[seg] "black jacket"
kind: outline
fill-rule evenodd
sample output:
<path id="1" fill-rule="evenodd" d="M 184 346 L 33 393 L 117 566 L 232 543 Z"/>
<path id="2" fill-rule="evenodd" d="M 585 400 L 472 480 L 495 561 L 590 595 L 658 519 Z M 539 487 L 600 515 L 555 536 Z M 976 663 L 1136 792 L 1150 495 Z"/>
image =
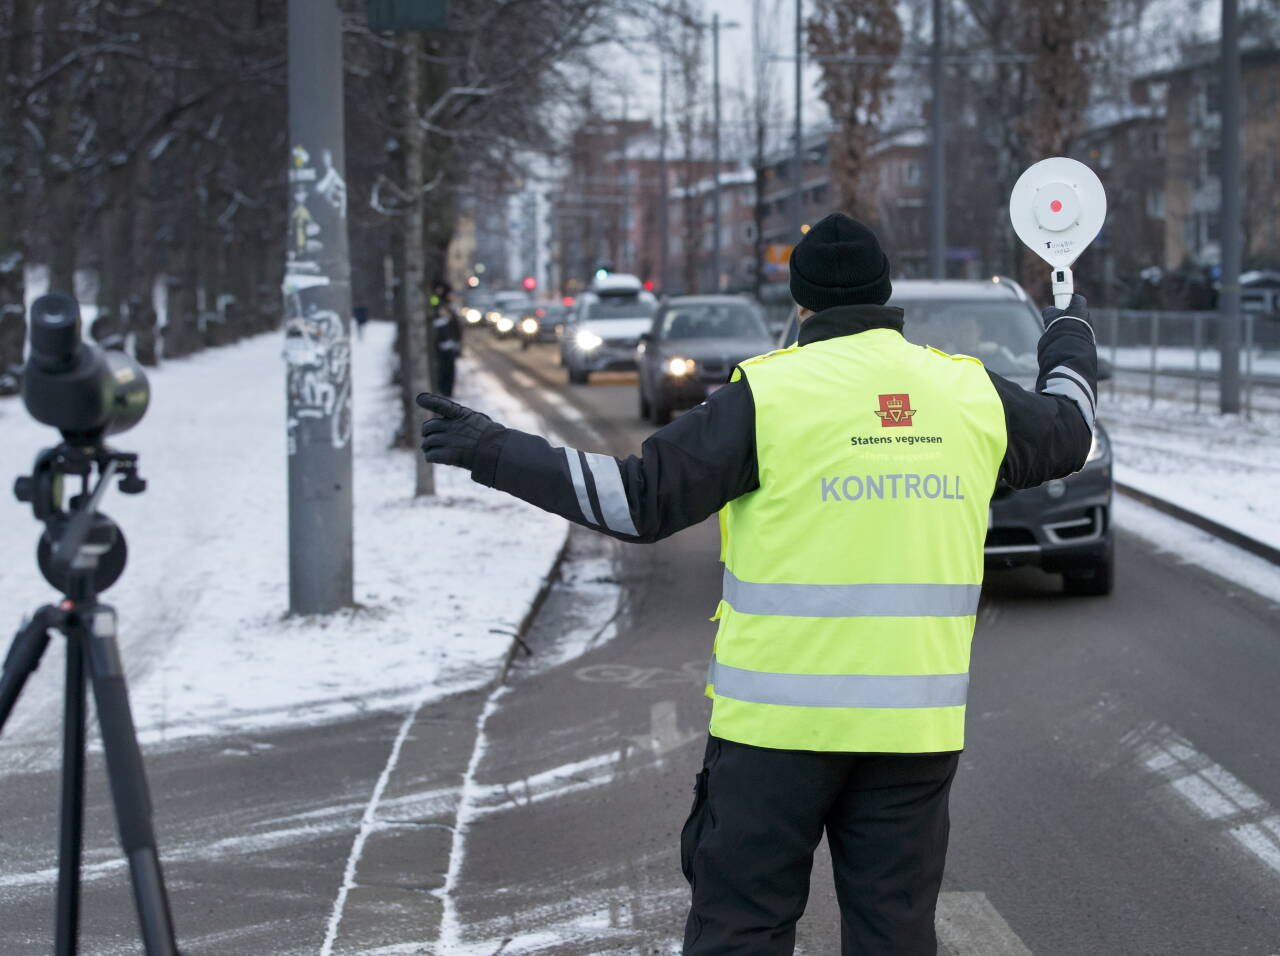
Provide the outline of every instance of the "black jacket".
<path id="1" fill-rule="evenodd" d="M 471 477 L 477 482 L 510 493 L 541 508 L 625 541 L 653 542 L 706 519 L 730 501 L 759 487 L 755 442 L 755 405 L 746 377 L 717 390 L 708 400 L 653 434 L 642 445 L 641 455 L 623 459 L 551 446 L 544 438 L 506 428 L 485 438 L 478 447 Z M 998 478 L 1013 488 L 1027 488 L 1080 470 L 1090 449 L 1096 400 L 1097 355 L 1093 332 L 1087 322 L 1067 315 L 1050 323 L 1037 348 L 1040 370 L 1035 393 L 988 371 L 1004 407 L 1009 442 Z M 799 345 L 878 328 L 903 329 L 903 310 L 885 306 L 853 306 L 822 311 L 801 324 Z"/>

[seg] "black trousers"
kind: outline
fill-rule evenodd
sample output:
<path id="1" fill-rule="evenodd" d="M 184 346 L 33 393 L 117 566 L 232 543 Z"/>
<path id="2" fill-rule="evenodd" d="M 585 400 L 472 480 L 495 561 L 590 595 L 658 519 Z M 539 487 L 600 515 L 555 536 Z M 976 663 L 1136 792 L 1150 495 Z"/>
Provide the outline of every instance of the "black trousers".
<path id="1" fill-rule="evenodd" d="M 807 902 L 813 854 L 825 829 L 832 854 L 837 894 L 842 916 L 842 955 L 852 956 L 933 956 L 938 951 L 933 919 L 944 868 L 949 829 L 948 796 L 960 755 L 890 755 L 771 750 L 709 737 L 703 769 L 697 777 L 693 809 L 681 835 L 681 863 L 693 893 L 684 942 L 685 956 L 768 956 L 794 953 L 795 927 Z"/>
<path id="2" fill-rule="evenodd" d="M 439 351 L 438 356 L 438 363 L 437 368 L 438 374 L 437 393 L 445 397 L 452 397 L 455 383 L 456 371 L 456 353 L 449 351 Z"/>

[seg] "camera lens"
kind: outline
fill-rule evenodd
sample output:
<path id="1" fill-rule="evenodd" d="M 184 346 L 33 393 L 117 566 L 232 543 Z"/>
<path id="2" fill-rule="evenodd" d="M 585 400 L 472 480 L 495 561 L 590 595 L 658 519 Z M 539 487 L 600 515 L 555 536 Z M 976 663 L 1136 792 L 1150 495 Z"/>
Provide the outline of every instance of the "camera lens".
<path id="1" fill-rule="evenodd" d="M 66 372 L 75 365 L 78 351 L 81 343 L 81 320 L 78 304 L 74 298 L 63 294 L 49 294 L 39 298 L 32 304 L 30 340 L 32 357 L 46 372 Z"/>
<path id="2" fill-rule="evenodd" d="M 136 424 L 145 414 L 149 399 L 148 381 L 140 366 L 124 352 L 105 350 L 81 340 L 80 312 L 74 297 L 57 294 L 40 297 L 31 308 L 30 353 L 23 377 L 23 397 L 29 413 L 40 422 L 58 428 L 66 438 L 86 443 L 98 442 L 106 435 L 121 433 Z"/>

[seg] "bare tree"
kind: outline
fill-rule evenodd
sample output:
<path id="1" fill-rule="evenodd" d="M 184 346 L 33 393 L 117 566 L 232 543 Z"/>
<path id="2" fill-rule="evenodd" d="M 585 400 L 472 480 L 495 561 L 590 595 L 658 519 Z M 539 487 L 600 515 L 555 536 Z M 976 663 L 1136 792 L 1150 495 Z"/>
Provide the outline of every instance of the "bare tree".
<path id="1" fill-rule="evenodd" d="M 809 53 L 821 62 L 821 94 L 835 124 L 832 145 L 833 178 L 846 211 L 872 220 L 876 217 L 875 189 L 867 180 L 869 151 L 892 90 L 892 59 L 901 52 L 903 36 L 896 4 L 888 0 L 816 0 L 807 24 Z M 830 58 L 849 56 L 876 58 L 865 62 L 842 62 Z"/>

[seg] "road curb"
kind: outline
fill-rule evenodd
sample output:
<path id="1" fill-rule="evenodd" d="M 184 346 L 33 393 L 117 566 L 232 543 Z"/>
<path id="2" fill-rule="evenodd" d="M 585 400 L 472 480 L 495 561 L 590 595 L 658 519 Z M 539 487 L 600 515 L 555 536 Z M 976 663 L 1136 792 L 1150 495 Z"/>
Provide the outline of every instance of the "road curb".
<path id="1" fill-rule="evenodd" d="M 505 681 L 520 646 L 526 646 L 524 640 L 532 626 L 533 622 L 559 578 L 561 568 L 568 553 L 572 528 L 571 524 L 565 531 L 564 538 L 539 588 L 515 632 L 498 673 L 494 679 L 488 684 L 486 689 L 496 688 Z"/>
<path id="2" fill-rule="evenodd" d="M 1244 534 L 1234 529 L 1138 488 L 1117 481 L 1115 486 L 1117 491 L 1144 504 L 1207 532 L 1225 541 L 1264 559 L 1280 567 L 1280 549 Z"/>

